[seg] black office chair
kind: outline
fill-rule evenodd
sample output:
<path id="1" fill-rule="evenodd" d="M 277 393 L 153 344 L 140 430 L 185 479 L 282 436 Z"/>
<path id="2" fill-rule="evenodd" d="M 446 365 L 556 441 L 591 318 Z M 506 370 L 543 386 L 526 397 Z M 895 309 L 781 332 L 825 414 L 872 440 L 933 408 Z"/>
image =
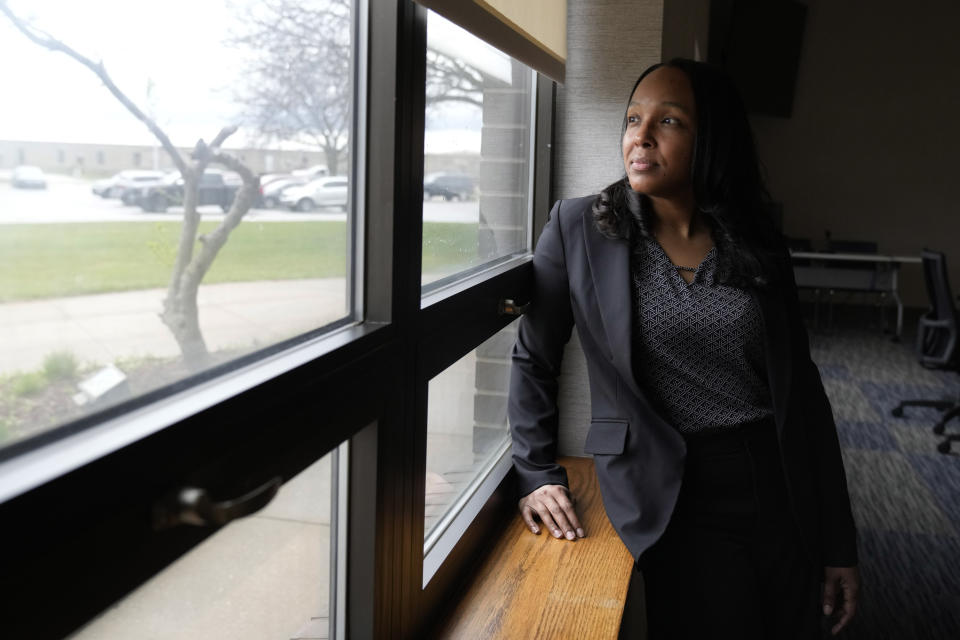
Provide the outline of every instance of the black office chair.
<path id="1" fill-rule="evenodd" d="M 960 373 L 960 323 L 948 279 L 945 256 L 941 253 L 925 250 L 921 252 L 926 286 L 932 308 L 919 319 L 916 347 L 920 362 L 923 367 L 952 370 Z M 954 401 L 936 400 L 902 400 L 891 412 L 896 417 L 903 417 L 903 408 L 909 406 L 933 407 L 944 412 L 933 428 L 935 434 L 942 435 L 949 420 L 960 415 L 960 394 Z M 952 441 L 960 441 L 960 434 L 950 434 L 937 446 L 940 453 L 949 453 Z"/>
<path id="2" fill-rule="evenodd" d="M 839 240 L 828 238 L 826 251 L 828 253 L 867 254 L 879 254 L 879 246 L 876 241 L 864 240 Z M 889 267 L 879 263 L 856 261 L 833 261 L 830 265 L 835 267 L 860 271 L 880 271 Z M 884 309 L 887 299 L 887 292 L 880 292 L 875 305 L 879 315 L 882 331 L 888 331 Z M 833 298 L 835 292 L 831 289 L 828 293 L 829 307 L 829 322 L 832 326 Z"/>

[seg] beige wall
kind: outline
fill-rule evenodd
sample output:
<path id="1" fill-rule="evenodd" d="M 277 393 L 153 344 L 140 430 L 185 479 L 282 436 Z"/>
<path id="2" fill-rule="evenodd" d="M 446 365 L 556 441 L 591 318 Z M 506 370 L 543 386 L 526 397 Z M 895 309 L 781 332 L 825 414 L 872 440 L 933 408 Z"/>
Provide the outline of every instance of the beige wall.
<path id="1" fill-rule="evenodd" d="M 624 174 L 620 152 L 620 127 L 629 92 L 636 79 L 645 68 L 661 59 L 661 35 L 663 20 L 663 0 L 606 1 L 592 0 L 568 0 L 568 53 L 566 82 L 557 92 L 555 135 L 555 198 L 569 198 L 595 193 Z M 559 408 L 561 417 L 559 451 L 566 454 L 583 455 L 583 444 L 590 421 L 590 408 L 585 360 L 574 330 L 574 336 L 566 349 L 560 383 Z"/>
<path id="2" fill-rule="evenodd" d="M 623 169 L 620 157 L 620 127 L 629 92 L 638 75 L 649 65 L 661 59 L 662 0 L 569 0 L 567 17 L 568 33 L 568 55 L 565 85 L 558 89 L 555 140 L 555 198 L 566 198 L 595 193 L 622 175 Z"/>
<path id="3" fill-rule="evenodd" d="M 954 289 L 960 284 L 960 218 L 957 199 L 960 139 L 960 83 L 957 70 L 960 63 L 960 3 L 950 0 L 915 0 L 909 3 L 892 0 L 811 0 L 798 77 L 792 119 L 755 116 L 753 120 L 761 156 L 767 166 L 771 193 L 784 203 L 784 227 L 787 234 L 811 238 L 815 246 L 823 246 L 825 229 L 835 238 L 876 240 L 882 253 L 915 254 L 925 245 L 946 252 Z M 901 293 L 908 306 L 927 306 L 920 268 L 912 265 L 902 271 Z"/>
<path id="4" fill-rule="evenodd" d="M 566 28 L 566 16 L 562 10 L 556 10 L 561 3 L 556 0 L 473 0 L 479 5 L 491 8 L 511 22 L 513 27 L 517 29 L 539 46 L 547 48 L 556 58 L 563 59 L 567 56 Z"/>

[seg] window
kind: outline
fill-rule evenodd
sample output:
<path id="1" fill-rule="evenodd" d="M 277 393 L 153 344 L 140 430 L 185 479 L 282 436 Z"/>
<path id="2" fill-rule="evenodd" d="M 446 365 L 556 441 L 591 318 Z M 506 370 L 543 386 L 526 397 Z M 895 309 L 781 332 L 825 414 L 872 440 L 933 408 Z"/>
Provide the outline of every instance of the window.
<path id="1" fill-rule="evenodd" d="M 424 151 L 423 256 L 423 283 L 428 291 L 476 267 L 528 250 L 531 199 L 534 74 L 529 68 L 433 12 L 428 17 L 426 104 Z"/>
<path id="2" fill-rule="evenodd" d="M 340 462 L 346 459 L 344 446 L 329 453 L 284 484 L 267 506 L 247 517 L 229 523 L 72 636 L 77 640 L 152 636 L 173 639 L 228 637 L 235 640 L 273 638 L 328 638 L 330 631 L 330 611 L 336 609 L 337 521 L 346 514 L 335 509 L 345 506 L 346 487 L 340 484 Z"/>
<path id="3" fill-rule="evenodd" d="M 358 383 L 332 375 L 334 357 L 358 369 L 387 370 L 377 356 L 364 351 L 377 327 L 360 326 L 363 296 L 358 216 L 357 141 L 366 106 L 357 103 L 358 78 L 365 79 L 365 1 L 243 2 L 209 7 L 181 1 L 157 5 L 96 0 L 72 8 L 9 2 L 11 10 L 78 51 L 101 59 L 117 85 L 168 135 L 171 145 L 155 137 L 83 66 L 63 55 L 46 53 L 0 13 L 0 50 L 5 59 L 25 62 L 0 68 L 0 82 L 19 95 L 0 104 L 0 138 L 31 139 L 18 150 L 21 159 L 49 154 L 50 143 L 61 145 L 73 175 L 45 174 L 45 189 L 17 189 L 0 176 L 0 318 L 0 509 L 3 521 L 21 523 L 0 533 L 24 557 L 5 564 L 0 591 L 21 617 L 9 621 L 10 634 L 62 638 L 145 580 L 212 580 L 190 559 L 225 552 L 249 535 L 254 550 L 269 553 L 272 541 L 255 534 L 296 486 L 304 469 L 342 442 L 355 440 L 386 411 L 382 397 L 346 405 Z M 277 477 L 284 482 L 279 496 L 261 514 L 232 522 L 157 529 L 151 517 L 168 493 L 199 486 L 219 503 L 247 495 Z M 301 189 L 318 169 L 340 180 L 335 209 L 302 212 L 262 202 L 260 187 L 269 184 L 260 160 L 266 156 L 304 159 L 312 175 L 293 174 L 299 167 L 287 160 L 272 167 Z M 267 83 L 300 92 L 308 103 L 282 105 L 316 117 L 281 129 L 267 119 L 282 110 L 276 104 L 257 113 L 259 89 Z M 310 617 L 335 616 L 312 600 L 303 610 L 272 611 L 292 634 L 309 629 Z M 267 11 L 303 11 L 299 33 L 277 31 Z M 163 593 L 147 585 L 99 620 L 112 629 L 116 612 Z M 290 51 L 322 46 L 331 66 L 291 59 Z M 323 565 L 301 566 L 317 595 L 323 590 Z M 197 165 L 220 130 L 235 121 L 242 126 L 218 140 L 206 167 Z M 157 176 L 131 175 L 151 148 Z M 376 440 L 349 453 L 366 456 L 376 461 Z M 297 77 L 267 77 L 278 62 Z M 83 174 L 83 159 L 95 160 L 96 175 Z M 114 147 L 117 154 L 91 150 L 87 142 Z M 47 584 L 61 569 L 69 575 L 57 585 Z M 357 516 L 372 524 L 374 516 L 360 509 Z M 197 235 L 180 236 L 196 223 Z M 310 597 L 302 580 L 297 595 Z M 290 49 L 290 36 L 305 39 Z"/>
<path id="4" fill-rule="evenodd" d="M 209 360 L 195 369 L 163 322 L 169 355 L 153 353 L 141 345 L 155 331 L 175 261 L 188 186 L 166 150 L 110 99 L 86 110 L 87 90 L 105 99 L 103 85 L 61 55 L 45 55 L 0 16 L 0 47 L 6 59 L 44 59 L 28 67 L 34 81 L 54 59 L 72 101 L 43 100 L 44 84 L 33 82 L 22 99 L 0 103 L 0 124 L 15 107 L 40 135 L 55 137 L 70 159 L 91 153 L 67 134 L 105 131 L 96 122 L 109 116 L 112 131 L 91 141 L 109 150 L 94 176 L 49 174 L 47 191 L 15 191 L 0 181 L 0 219 L 16 201 L 27 213 L 0 236 L 0 307 L 4 323 L 18 317 L 22 332 L 0 336 L 0 355 L 29 359 L 9 375 L 26 375 L 15 412 L 4 415 L 0 465 L 0 522 L 0 545 L 9 550 L 0 579 L 7 634 L 37 638 L 100 633 L 140 606 L 196 630 L 194 612 L 154 604 L 186 602 L 163 588 L 179 577 L 210 584 L 217 578 L 190 562 L 228 555 L 234 541 L 256 558 L 284 551 L 272 537 L 243 534 L 272 525 L 287 496 L 305 487 L 309 503 L 327 494 L 321 480 L 339 478 L 336 548 L 324 577 L 322 535 L 290 572 L 305 576 L 281 611 L 256 600 L 237 611 L 255 629 L 263 612 L 283 637 L 321 633 L 307 618 L 323 618 L 324 589 L 339 596 L 327 609 L 329 637 L 420 637 L 482 539 L 496 526 L 496 501 L 469 502 L 503 488 L 505 439 L 484 439 L 487 463 L 477 463 L 471 488 L 439 513 L 432 528 L 425 520 L 425 480 L 437 458 L 428 436 L 450 377 L 458 377 L 469 403 L 501 394 L 486 365 L 504 366 L 512 318 L 498 314 L 497 300 L 529 298 L 531 208 L 543 211 L 550 88 L 494 50 L 487 53 L 510 68 L 516 122 L 502 126 L 517 145 L 510 215 L 484 227 L 480 220 L 497 193 L 485 175 L 483 144 L 464 158 L 427 171 L 470 176 L 477 190 L 458 200 L 437 195 L 425 200 L 428 34 L 428 12 L 411 2 L 371 3 L 361 0 L 234 2 L 212 8 L 178 0 L 163 5 L 93 0 L 76 9 L 28 4 L 35 25 L 98 56 L 130 93 L 188 157 L 198 137 L 210 142 L 227 116 L 243 112 L 240 128 L 221 146 L 260 177 L 255 203 L 231 232 L 197 289 L 198 319 Z M 255 73 L 280 23 L 291 26 L 276 43 L 286 71 L 322 74 L 305 94 L 312 106 L 294 117 L 273 103 L 260 116 L 288 114 L 247 135 L 259 102 L 240 95 L 245 87 L 277 100 L 280 78 Z M 202 488 L 214 503 L 244 502 L 280 478 L 280 495 L 254 515 L 229 521 L 188 517 L 194 524 L 162 528 L 157 519 L 177 497 Z M 196 219 L 205 238 L 190 246 L 196 250 L 213 241 L 237 200 L 216 200 L 215 193 L 245 183 L 242 168 L 234 164 L 197 171 Z M 425 245 L 425 205 L 470 207 L 472 221 L 452 220 L 443 239 L 452 249 Z M 464 423 L 446 423 L 463 441 L 504 431 L 504 421 L 469 409 Z M 30 285 L 47 291 L 11 298 L 26 268 L 7 257 L 17 245 L 32 249 Z M 320 101 L 348 97 L 324 117 L 346 127 L 308 133 L 306 121 Z M 75 330 L 50 330 L 91 296 L 96 303 Z M 238 592 L 271 584 L 253 573 L 222 585 Z M 343 444 L 338 472 L 313 466 Z M 190 59 L 190 74 L 162 72 L 181 56 Z M 93 337 L 106 355 L 86 356 L 78 346 Z M 53 358 L 37 344 L 54 336 L 64 341 Z M 331 200 L 310 202 L 318 184 L 329 185 Z M 176 31 L 180 50 L 152 40 Z M 126 42 L 126 58 L 114 65 L 113 42 Z M 70 252 L 71 272 L 55 269 L 60 252 Z M 5 87 L 20 77 L 9 65 L 0 69 Z M 283 23 L 270 11 L 297 10 L 297 19 Z M 487 114 L 497 84 L 486 89 L 481 114 Z M 469 183 L 454 175 L 446 187 L 469 191 Z M 27 236 L 46 225 L 48 245 Z M 35 311 L 52 298 L 58 300 L 57 313 Z M 106 278 L 122 278 L 126 289 L 103 287 Z M 103 259 L 112 251 L 127 254 L 119 263 Z M 212 613 L 218 605 L 211 596 L 202 605 Z M 133 232 L 143 233 L 135 244 L 122 242 Z M 437 552 L 424 556 L 426 537 Z M 91 17 L 111 14 L 110 25 Z M 94 261 L 108 273 L 88 269 Z"/>
<path id="5" fill-rule="evenodd" d="M 426 423 L 422 584 L 428 602 L 449 578 L 441 574 L 455 548 L 469 543 L 463 537 L 511 467 L 509 434 L 506 417 L 506 395 L 515 327 L 498 314 L 496 299 L 525 298 L 528 281 L 523 279 L 529 264 L 534 195 L 537 82 L 532 70 L 432 12 L 427 17 L 424 148 L 422 274 L 422 306 L 425 319 L 436 313 L 445 323 L 423 340 L 424 358 L 437 364 L 426 381 Z M 457 348 L 441 349 L 438 345 L 456 342 Z"/>
<path id="6" fill-rule="evenodd" d="M 229 370 L 286 344 L 354 320 L 357 311 L 352 298 L 352 213 L 349 194 L 353 110 L 351 0 L 323 0 L 309 4 L 293 32 L 278 31 L 269 20 L 300 9 L 288 0 L 267 5 L 246 0 L 202 7 L 184 1 L 168 4 L 100 2 L 115 27 L 107 27 L 90 4 L 30 9 L 32 22 L 84 55 L 97 56 L 121 89 L 173 142 L 167 147 L 87 69 L 63 54 L 54 56 L 18 33 L 3 19 L 2 58 L 24 62 L 1 70 L 6 98 L 0 112 L 0 139 L 18 137 L 31 140 L 27 153 L 54 143 L 77 159 L 72 180 L 48 175 L 45 190 L 27 194 L 18 189 L 0 189 L 0 210 L 21 214 L 0 238 L 0 302 L 5 308 L 4 330 L 0 336 L 0 447 L 17 443 L 190 380 Z M 310 193 L 307 176 L 289 165 L 256 183 L 266 169 L 260 158 L 293 145 L 307 161 L 340 178 L 329 193 Z M 132 165 L 108 166 L 105 152 L 72 143 L 80 130 L 86 142 L 131 148 L 154 145 L 162 172 L 146 181 L 133 179 L 129 170 L 141 165 L 141 151 L 131 151 Z M 243 124 L 223 138 L 221 156 L 204 155 L 218 132 L 236 121 Z M 321 47 L 330 64 L 319 65 L 289 52 Z M 268 205 L 262 192 L 281 177 L 288 181 Z M 94 155 L 97 170 L 110 169 L 114 177 L 81 170 L 85 156 Z M 199 173 L 196 188 L 183 172 Z M 71 87 L 69 100 L 57 99 L 64 87 Z"/>
<path id="7" fill-rule="evenodd" d="M 507 420 L 506 407 L 510 367 L 510 354 L 515 338 L 516 328 L 514 323 L 509 325 L 432 379 L 429 383 L 424 523 L 425 553 L 424 581 L 428 580 L 446 554 L 512 464 L 509 454 L 510 436 Z M 448 539 L 445 544 L 437 544 L 445 535 Z"/>

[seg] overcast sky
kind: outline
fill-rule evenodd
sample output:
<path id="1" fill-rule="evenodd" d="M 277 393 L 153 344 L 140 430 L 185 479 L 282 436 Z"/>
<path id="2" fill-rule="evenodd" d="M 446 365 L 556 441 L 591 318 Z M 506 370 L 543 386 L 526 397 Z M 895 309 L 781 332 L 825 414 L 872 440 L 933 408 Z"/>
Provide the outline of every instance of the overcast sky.
<path id="1" fill-rule="evenodd" d="M 190 146 L 199 138 L 211 139 L 223 125 L 237 121 L 238 108 L 230 89 L 243 72 L 236 52 L 222 45 L 230 29 L 243 29 L 234 18 L 238 7 L 255 0 L 83 0 L 9 0 L 9 5 L 22 16 L 90 58 L 103 61 L 114 82 L 143 109 L 152 113 L 177 145 Z M 48 52 L 29 41 L 5 19 L 0 16 L 0 139 L 127 144 L 153 144 L 152 135 L 105 89 L 94 74 L 63 54 Z M 427 118 L 431 129 L 445 129 L 443 135 L 427 135 L 428 150 L 441 151 L 450 146 L 479 151 L 479 131 L 473 134 L 461 130 L 480 127 L 480 109 L 459 105 L 447 105 Z M 506 57 L 452 26 L 444 26 L 431 15 L 430 34 L 431 44 L 443 47 L 445 41 L 456 41 L 457 51 L 479 61 L 490 74 L 510 73 Z M 246 142 L 243 128 L 233 139 L 234 145 Z M 148 79 L 153 83 L 152 101 L 147 100 Z"/>
<path id="2" fill-rule="evenodd" d="M 93 60 L 102 60 L 115 83 L 142 108 L 147 109 L 147 79 L 154 81 L 153 102 L 156 116 L 177 144 L 190 145 L 200 137 L 212 138 L 223 125 L 235 119 L 237 110 L 227 89 L 240 72 L 235 54 L 221 45 L 232 19 L 223 0 L 166 0 L 159 2 L 136 0 L 10 0 L 10 6 L 44 30 Z M 146 128 L 128 113 L 91 72 L 63 54 L 46 51 L 26 39 L 5 18 L 0 18 L 0 83 L 5 98 L 0 102 L 0 139 L 43 140 L 72 142 L 149 143 L 153 140 Z"/>

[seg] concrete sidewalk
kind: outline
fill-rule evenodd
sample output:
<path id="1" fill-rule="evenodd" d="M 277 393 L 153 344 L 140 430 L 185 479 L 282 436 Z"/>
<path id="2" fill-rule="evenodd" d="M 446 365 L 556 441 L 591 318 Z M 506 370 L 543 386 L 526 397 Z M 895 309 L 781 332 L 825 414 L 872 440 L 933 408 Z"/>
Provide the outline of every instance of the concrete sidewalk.
<path id="1" fill-rule="evenodd" d="M 55 351 L 69 351 L 83 364 L 105 365 L 119 358 L 144 357 L 174 357 L 180 352 L 170 332 L 159 319 L 165 289 L 146 290 L 0 304 L 0 374 L 39 369 L 46 356 Z M 346 314 L 346 283 L 344 278 L 202 284 L 198 296 L 201 329 L 210 350 L 247 349 L 270 344 L 336 320 Z"/>

